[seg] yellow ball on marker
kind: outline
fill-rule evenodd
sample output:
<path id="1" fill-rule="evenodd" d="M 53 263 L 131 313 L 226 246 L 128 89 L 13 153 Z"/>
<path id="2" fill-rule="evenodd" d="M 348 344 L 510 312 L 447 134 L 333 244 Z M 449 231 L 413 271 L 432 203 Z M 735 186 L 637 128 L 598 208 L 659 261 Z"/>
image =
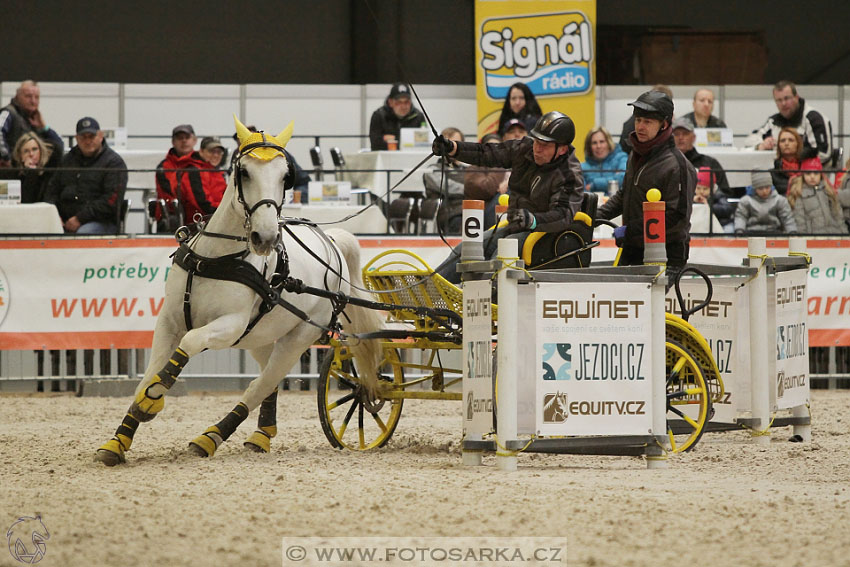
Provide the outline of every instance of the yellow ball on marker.
<path id="1" fill-rule="evenodd" d="M 653 188 L 648 191 L 646 195 L 647 201 L 652 202 L 657 202 L 661 200 L 662 194 L 657 188 Z"/>
<path id="2" fill-rule="evenodd" d="M 507 194 L 501 194 L 498 200 L 498 204 L 504 206 L 508 206 L 509 202 L 509 195 Z"/>

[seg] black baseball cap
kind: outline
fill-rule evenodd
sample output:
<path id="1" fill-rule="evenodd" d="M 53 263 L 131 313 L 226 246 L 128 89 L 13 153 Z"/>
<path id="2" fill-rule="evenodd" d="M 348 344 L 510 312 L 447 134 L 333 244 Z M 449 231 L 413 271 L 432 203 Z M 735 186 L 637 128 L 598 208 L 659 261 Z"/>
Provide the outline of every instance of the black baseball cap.
<path id="1" fill-rule="evenodd" d="M 395 83 L 392 87 L 388 98 L 397 99 L 405 97 L 410 98 L 411 94 L 410 88 L 407 84 L 403 83 Z"/>
<path id="2" fill-rule="evenodd" d="M 76 134 L 91 133 L 96 134 L 100 129 L 99 122 L 98 124 L 97 120 L 91 117 L 84 117 L 79 120 L 76 125 Z"/>
<path id="3" fill-rule="evenodd" d="M 512 128 L 517 126 L 521 128 L 525 131 L 528 131 L 528 129 L 524 122 L 516 118 L 513 118 L 506 122 L 504 129 L 505 132 L 509 131 Z"/>
<path id="4" fill-rule="evenodd" d="M 180 133 L 186 133 L 191 135 L 195 135 L 194 129 L 191 125 L 187 124 L 183 124 L 175 127 L 172 131 L 172 137 L 173 137 Z"/>
<path id="5" fill-rule="evenodd" d="M 221 142 L 219 137 L 211 136 L 213 137 L 205 137 L 201 142 L 201 148 L 204 149 L 214 148 L 218 147 L 224 150 L 225 148 Z"/>

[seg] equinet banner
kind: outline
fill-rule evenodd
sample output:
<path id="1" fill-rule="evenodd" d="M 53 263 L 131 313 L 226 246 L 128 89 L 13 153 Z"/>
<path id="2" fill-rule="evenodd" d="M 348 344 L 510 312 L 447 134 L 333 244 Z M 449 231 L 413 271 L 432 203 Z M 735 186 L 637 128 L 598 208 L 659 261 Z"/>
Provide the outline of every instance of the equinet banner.
<path id="1" fill-rule="evenodd" d="M 544 113 L 553 110 L 564 112 L 574 120 L 577 132 L 585 132 L 594 126 L 595 40 L 596 0 L 556 0 L 510 1 L 477 0 L 475 9 L 476 29 L 476 76 L 479 137 L 497 130 L 500 112 L 511 85 L 517 82 L 524 82 L 535 95 Z M 576 148 L 579 158 L 583 159 L 582 143 L 578 143 Z"/>

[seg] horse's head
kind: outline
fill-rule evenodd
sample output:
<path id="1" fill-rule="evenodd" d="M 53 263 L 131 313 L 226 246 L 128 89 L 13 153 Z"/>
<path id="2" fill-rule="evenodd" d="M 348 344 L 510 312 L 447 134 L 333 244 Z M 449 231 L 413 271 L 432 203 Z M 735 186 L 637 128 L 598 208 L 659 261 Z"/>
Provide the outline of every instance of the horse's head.
<path id="1" fill-rule="evenodd" d="M 239 144 L 239 148 L 234 166 L 233 179 L 236 198 L 235 207 L 241 205 L 244 212 L 249 233 L 248 238 L 251 251 L 260 255 L 268 255 L 276 244 L 280 234 L 278 222 L 284 198 L 285 189 L 290 188 L 294 180 L 292 166 L 283 151 L 292 134 L 293 122 L 277 136 L 271 136 L 261 132 L 251 132 L 234 116 Z"/>

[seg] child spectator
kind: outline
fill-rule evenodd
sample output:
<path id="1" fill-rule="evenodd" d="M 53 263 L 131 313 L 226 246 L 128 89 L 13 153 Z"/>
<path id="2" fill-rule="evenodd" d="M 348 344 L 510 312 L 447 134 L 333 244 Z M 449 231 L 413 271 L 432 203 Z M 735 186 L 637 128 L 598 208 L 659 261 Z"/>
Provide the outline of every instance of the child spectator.
<path id="1" fill-rule="evenodd" d="M 585 161 L 581 164 L 586 184 L 585 191 L 591 191 L 607 195 L 609 181 L 616 180 L 618 187 L 622 185 L 629 155 L 623 151 L 618 144 L 614 143 L 610 133 L 603 126 L 598 126 L 587 133 L 584 147 L 585 155 Z"/>
<path id="2" fill-rule="evenodd" d="M 716 185 L 712 183 L 712 172 L 710 167 L 700 167 L 697 173 L 697 184 L 695 189 L 694 204 L 704 204 L 709 205 L 712 213 L 716 216 L 716 220 L 720 226 L 715 225 L 711 227 L 713 232 L 717 231 L 720 227 L 725 232 L 731 233 L 734 229 L 734 222 L 735 204 L 729 203 L 727 198 L 722 192 L 718 191 Z M 692 226 L 692 232 L 696 232 Z"/>
<path id="3" fill-rule="evenodd" d="M 841 206 L 842 205 L 844 221 L 850 231 L 850 175 L 845 174 L 840 182 L 836 181 L 836 185 L 838 188 L 838 199 Z M 850 166 L 850 161 L 848 161 L 848 166 Z"/>
<path id="4" fill-rule="evenodd" d="M 763 170 L 753 170 L 752 178 L 753 195 L 745 195 L 738 204 L 735 213 L 734 226 L 736 234 L 753 233 L 797 233 L 797 227 L 792 210 L 787 200 L 773 188 L 770 173 Z"/>
<path id="5" fill-rule="evenodd" d="M 848 229 L 844 222 L 843 214 L 835 190 L 822 173 L 822 166 L 820 160 L 816 157 L 804 160 L 801 165 L 802 175 L 796 175 L 790 180 L 788 188 L 788 201 L 793 211 L 796 223 L 800 232 L 805 233 L 848 234 Z"/>

